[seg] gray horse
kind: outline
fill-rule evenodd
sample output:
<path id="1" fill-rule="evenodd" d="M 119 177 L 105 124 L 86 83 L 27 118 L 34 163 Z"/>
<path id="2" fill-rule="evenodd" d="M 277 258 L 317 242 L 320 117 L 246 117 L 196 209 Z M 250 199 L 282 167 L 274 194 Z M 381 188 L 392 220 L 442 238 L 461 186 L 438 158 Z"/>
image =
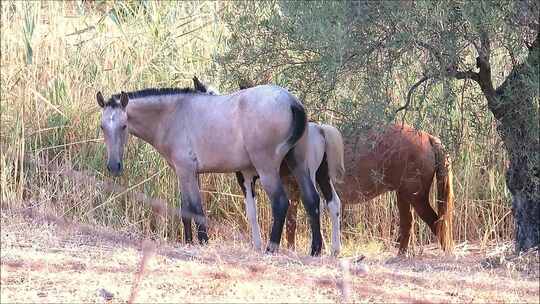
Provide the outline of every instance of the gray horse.
<path id="1" fill-rule="evenodd" d="M 322 195 L 325 199 L 332 223 L 332 255 L 337 256 L 341 249 L 340 230 L 340 221 L 341 201 L 335 190 L 334 183 L 340 181 L 345 173 L 343 149 L 343 139 L 339 130 L 331 125 L 308 122 L 307 140 L 300 140 L 296 146 L 297 153 L 304 150 L 305 155 L 299 155 L 298 159 L 306 161 L 313 184 L 318 184 Z M 259 247 L 261 242 L 260 230 L 256 216 L 256 211 L 250 206 L 256 206 L 255 195 L 255 182 L 258 177 L 247 176 L 237 171 L 236 176 L 244 195 L 248 219 L 253 219 L 250 223 L 254 245 Z M 288 211 L 287 219 L 296 218 L 297 210 L 297 203 L 300 199 L 299 189 L 286 164 L 282 163 L 280 173 L 288 191 L 291 202 Z M 212 95 L 220 95 L 218 91 L 204 83 L 194 76 L 193 80 L 195 91 Z M 286 232 L 289 248 L 294 249 L 296 226 L 296 221 L 286 221 Z M 240 86 L 240 90 L 248 87 Z M 301 146 L 307 143 L 307 147 Z"/>
<path id="2" fill-rule="evenodd" d="M 273 220 L 267 251 L 274 252 L 279 246 L 289 202 L 279 174 L 280 166 L 284 159 L 299 184 L 303 203 L 310 218 L 312 234 L 311 255 L 319 255 L 322 247 L 319 213 L 319 197 L 310 176 L 307 162 L 300 158 L 306 154 L 295 147 L 298 142 L 307 139 L 307 119 L 303 105 L 286 90 L 277 86 L 265 85 L 244 90 L 228 95 L 212 95 L 200 93 L 192 89 L 148 89 L 114 95 L 106 101 L 101 93 L 97 92 L 97 102 L 102 108 L 101 124 L 107 149 L 107 168 L 114 175 L 121 175 L 123 151 L 129 133 L 151 144 L 167 161 L 177 174 L 181 191 L 181 210 L 185 242 L 192 242 L 191 219 L 195 220 L 199 241 L 205 244 L 208 240 L 206 219 L 202 206 L 197 174 L 212 172 L 226 173 L 240 172 L 249 180 L 259 175 L 263 188 L 271 200 Z M 256 210 L 256 206 L 252 205 L 248 209 Z"/>

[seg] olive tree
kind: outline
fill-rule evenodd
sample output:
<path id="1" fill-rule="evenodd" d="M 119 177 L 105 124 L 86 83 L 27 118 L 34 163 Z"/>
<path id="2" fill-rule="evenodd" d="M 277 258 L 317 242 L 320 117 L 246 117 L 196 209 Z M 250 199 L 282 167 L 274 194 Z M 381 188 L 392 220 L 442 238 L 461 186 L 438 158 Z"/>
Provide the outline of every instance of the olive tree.
<path id="1" fill-rule="evenodd" d="M 291 88 L 300 94 L 302 99 L 321 104 L 315 107 L 322 107 L 330 100 L 340 100 L 338 107 L 355 120 L 354 112 L 364 106 L 377 108 L 377 119 L 392 119 L 397 111 L 405 111 L 410 107 L 415 91 L 423 85 L 443 83 L 443 88 L 450 88 L 453 82 L 467 81 L 474 83 L 481 93 L 478 102 L 498 121 L 497 129 L 506 149 L 509 161 L 505 182 L 511 193 L 516 232 L 515 238 L 517 250 L 525 250 L 540 245 L 540 163 L 539 120 L 539 3 L 533 0 L 511 1 L 425 1 L 285 2 L 237 3 L 228 7 L 224 17 L 231 32 L 226 53 L 217 59 L 226 82 L 233 86 L 239 81 L 264 82 L 273 81 Z M 400 105 L 386 101 L 393 87 L 403 80 L 409 85 Z M 349 104 L 339 97 L 344 89 L 350 96 L 368 97 L 362 107 L 357 103 Z"/>

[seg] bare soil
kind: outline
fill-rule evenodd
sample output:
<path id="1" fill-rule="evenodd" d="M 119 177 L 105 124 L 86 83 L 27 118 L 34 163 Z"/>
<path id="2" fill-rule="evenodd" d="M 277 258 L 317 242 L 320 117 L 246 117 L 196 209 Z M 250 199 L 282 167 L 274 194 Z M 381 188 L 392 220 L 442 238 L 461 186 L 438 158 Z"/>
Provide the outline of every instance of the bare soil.
<path id="1" fill-rule="evenodd" d="M 226 302 L 234 303 L 243 302 L 360 302 L 390 302 L 427 303 L 440 302 L 539 303 L 538 252 L 526 257 L 508 257 L 501 248 L 479 249 L 471 245 L 461 244 L 452 256 L 444 255 L 434 247 L 410 257 L 396 257 L 394 252 L 358 252 L 366 256 L 362 262 L 352 257 L 331 257 L 313 258 L 283 249 L 279 254 L 267 255 L 251 250 L 248 241 L 229 241 L 226 237 L 211 240 L 209 246 L 189 246 L 172 242 L 145 240 L 139 236 L 98 227 L 67 222 L 54 217 L 14 216 L 2 212 L 1 217 L 1 303 L 26 302 Z"/>

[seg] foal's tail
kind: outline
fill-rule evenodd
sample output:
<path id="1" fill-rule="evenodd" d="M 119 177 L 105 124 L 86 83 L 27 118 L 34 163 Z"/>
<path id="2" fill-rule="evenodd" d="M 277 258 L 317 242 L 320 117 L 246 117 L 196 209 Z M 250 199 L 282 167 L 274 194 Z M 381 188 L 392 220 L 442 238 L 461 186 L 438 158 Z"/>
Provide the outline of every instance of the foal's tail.
<path id="1" fill-rule="evenodd" d="M 437 202 L 439 219 L 436 223 L 436 233 L 439 239 L 443 251 L 451 252 L 453 248 L 452 215 L 454 207 L 454 198 L 452 182 L 453 177 L 450 158 L 448 154 L 445 154 L 440 140 L 436 137 L 430 135 L 430 142 L 435 155 L 436 166 L 437 192 Z"/>
<path id="2" fill-rule="evenodd" d="M 277 149 L 278 154 L 285 155 L 299 140 L 303 135 L 306 129 L 307 125 L 307 116 L 304 108 L 302 104 L 296 100 L 290 105 L 292 116 L 292 122 L 290 130 L 290 134 L 286 141 L 278 146 Z"/>
<path id="3" fill-rule="evenodd" d="M 327 158 L 330 179 L 336 182 L 341 183 L 345 174 L 344 161 L 344 148 L 343 139 L 341 134 L 339 130 L 334 127 L 330 125 L 323 124 L 319 124 L 319 126 L 322 131 L 326 142 L 325 147 L 325 151 Z"/>

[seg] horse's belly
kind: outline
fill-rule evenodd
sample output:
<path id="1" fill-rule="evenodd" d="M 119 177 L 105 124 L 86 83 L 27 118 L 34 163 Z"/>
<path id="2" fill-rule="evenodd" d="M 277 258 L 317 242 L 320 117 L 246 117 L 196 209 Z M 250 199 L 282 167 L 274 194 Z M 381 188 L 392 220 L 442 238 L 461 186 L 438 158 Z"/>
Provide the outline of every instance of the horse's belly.
<path id="1" fill-rule="evenodd" d="M 251 168 L 251 163 L 247 154 L 247 153 L 241 144 L 233 143 L 229 143 L 224 145 L 218 145 L 214 144 L 211 148 L 197 151 L 197 157 L 196 155 L 198 172 L 205 173 L 211 172 L 220 173 L 226 173 L 246 170 Z"/>

